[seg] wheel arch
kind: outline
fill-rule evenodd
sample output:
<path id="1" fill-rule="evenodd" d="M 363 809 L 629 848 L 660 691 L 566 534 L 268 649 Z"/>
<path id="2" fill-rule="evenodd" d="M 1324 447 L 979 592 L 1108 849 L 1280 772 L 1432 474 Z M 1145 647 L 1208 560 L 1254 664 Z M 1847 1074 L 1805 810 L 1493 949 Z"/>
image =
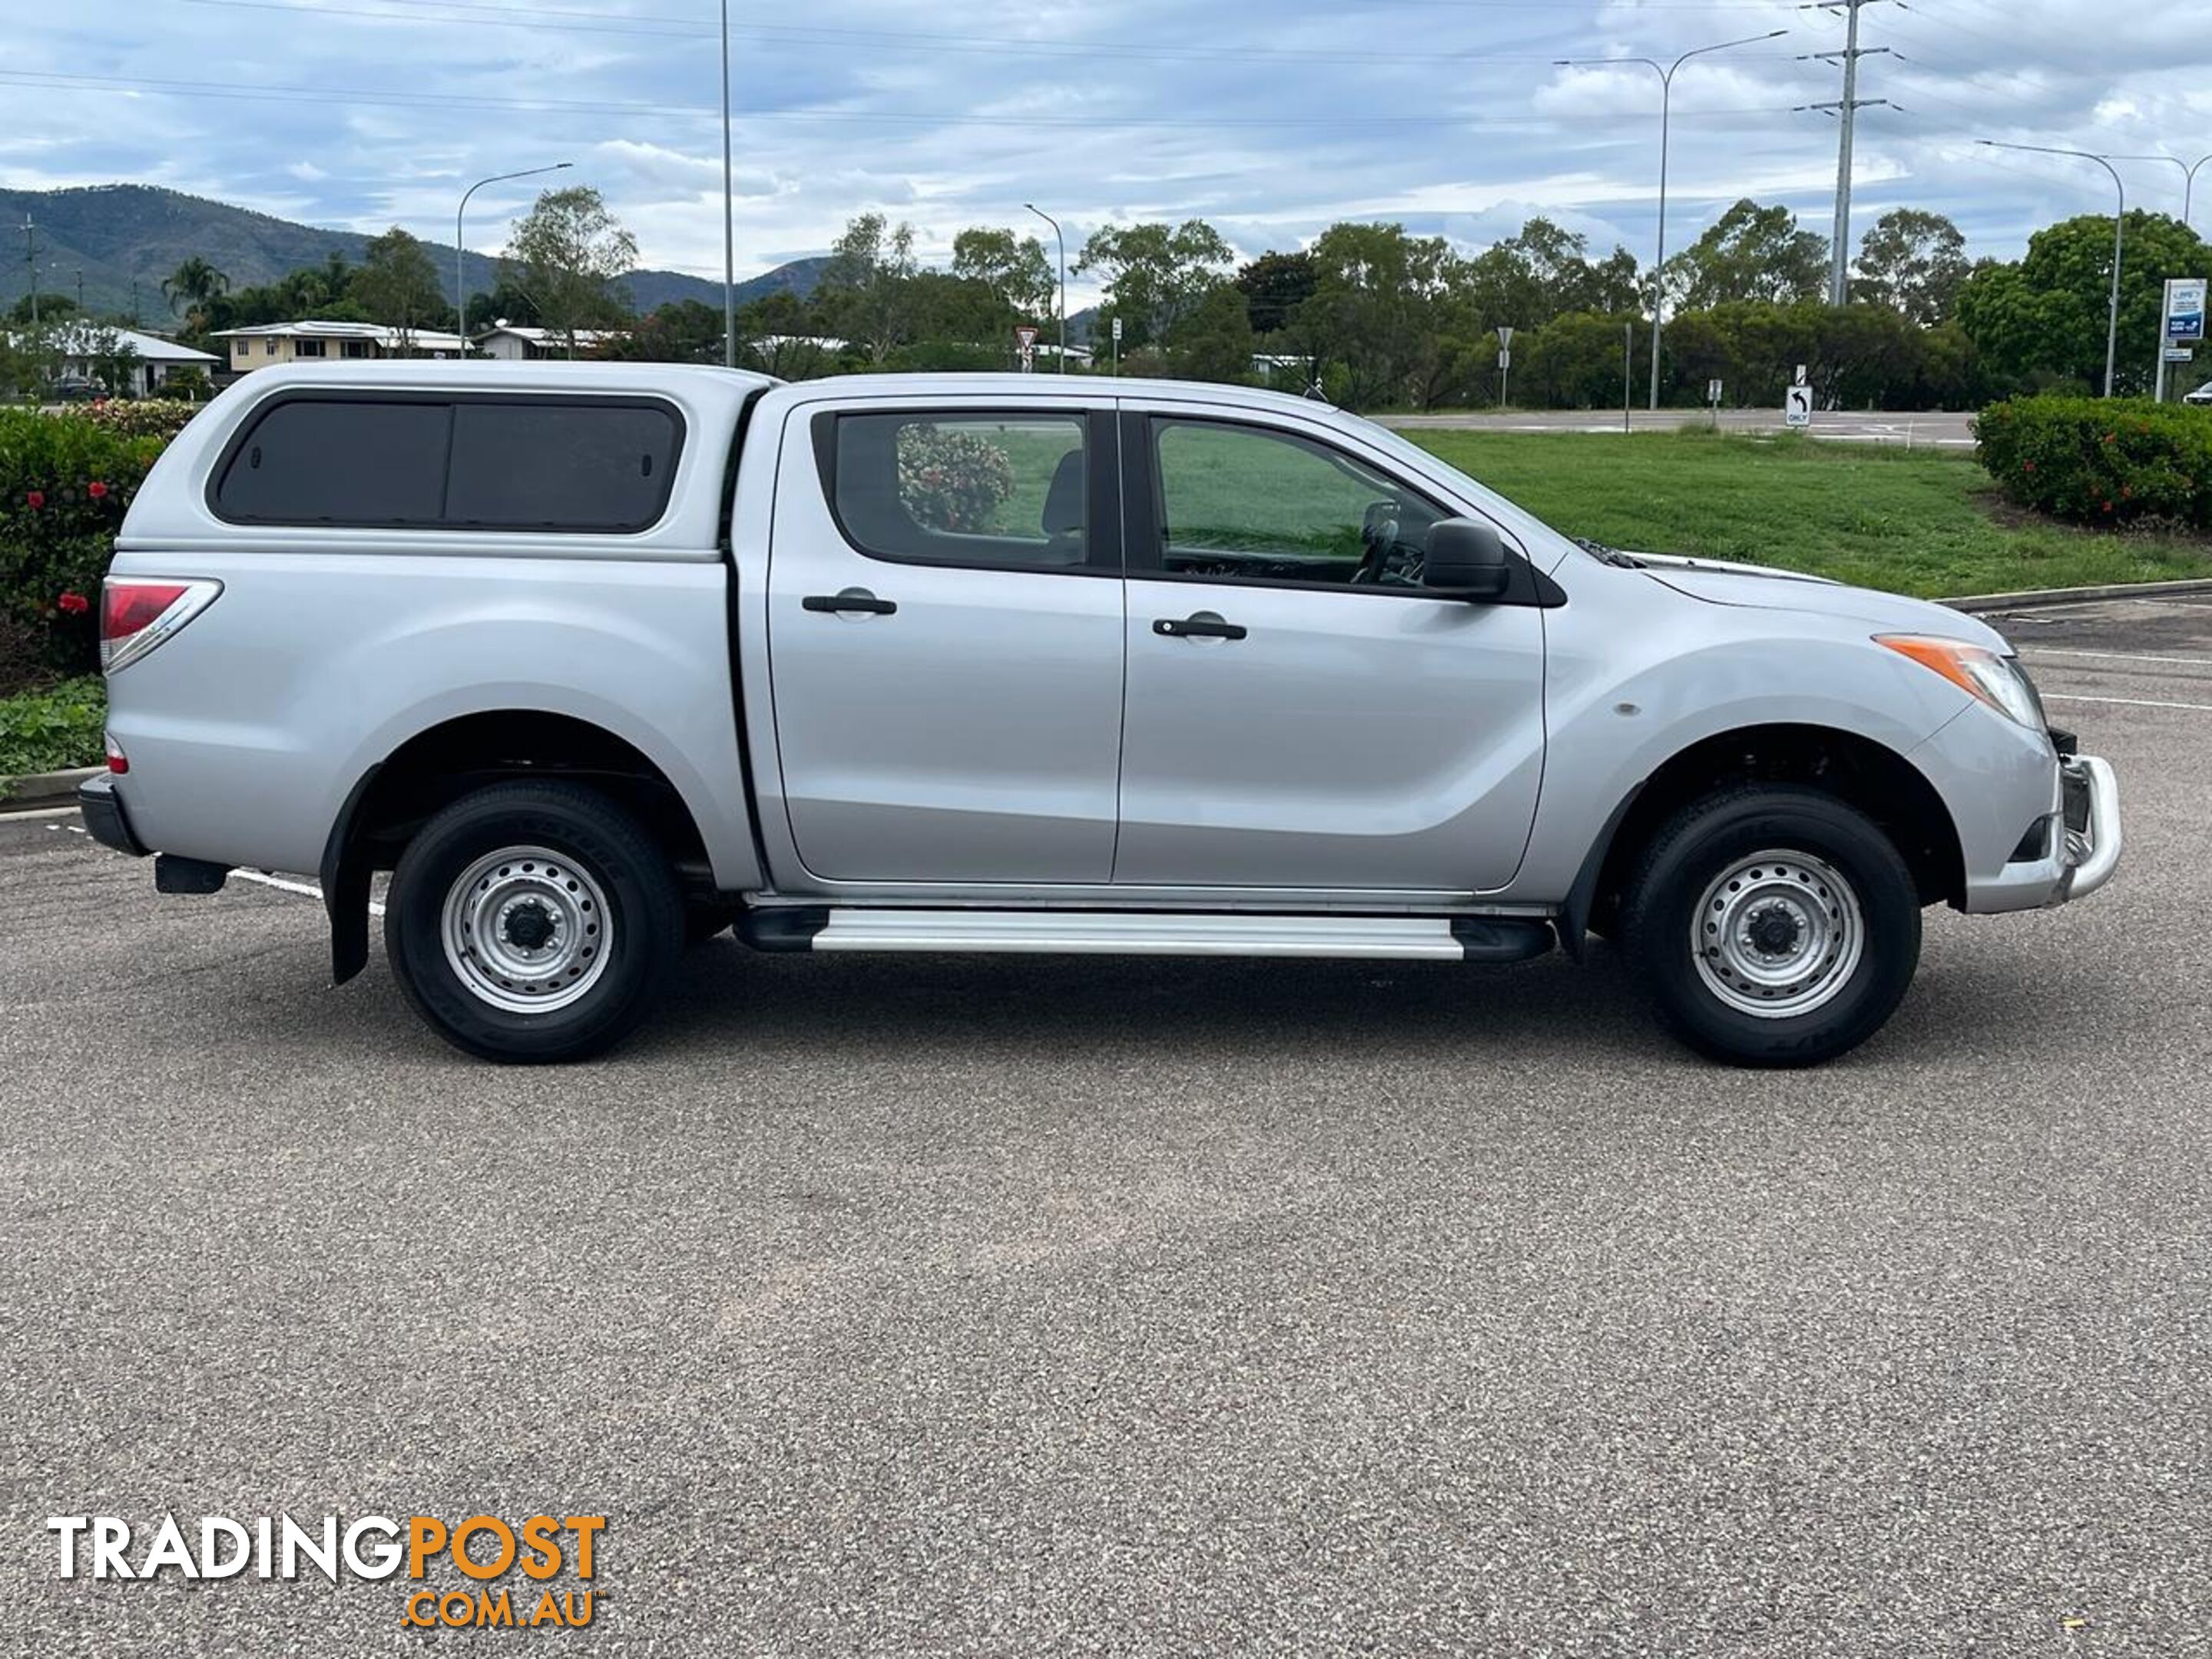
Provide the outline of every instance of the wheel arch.
<path id="1" fill-rule="evenodd" d="M 630 739 L 581 716 L 546 709 L 500 708 L 456 714 L 419 730 L 361 773 L 333 820 L 319 872 L 331 927 L 333 982 L 343 984 L 362 971 L 368 959 L 369 883 L 376 870 L 392 868 L 415 830 L 453 800 L 487 785 L 518 779 L 562 779 L 598 787 L 634 812 L 666 851 L 685 886 L 714 887 L 707 842 L 694 808 L 665 769 Z"/>
<path id="2" fill-rule="evenodd" d="M 1737 727 L 1698 739 L 1668 758 L 1620 799 L 1591 848 L 1562 908 L 1559 927 L 1565 950 L 1579 957 L 1587 930 L 1607 927 L 1637 851 L 1681 807 L 1721 787 L 1762 782 L 1812 787 L 1833 795 L 1869 817 L 1889 837 L 1911 871 L 1922 903 L 1964 904 L 1966 884 L 1962 844 L 1955 822 L 1935 785 L 1905 757 L 1876 740 L 1840 728 L 1807 723 L 1775 723 Z"/>

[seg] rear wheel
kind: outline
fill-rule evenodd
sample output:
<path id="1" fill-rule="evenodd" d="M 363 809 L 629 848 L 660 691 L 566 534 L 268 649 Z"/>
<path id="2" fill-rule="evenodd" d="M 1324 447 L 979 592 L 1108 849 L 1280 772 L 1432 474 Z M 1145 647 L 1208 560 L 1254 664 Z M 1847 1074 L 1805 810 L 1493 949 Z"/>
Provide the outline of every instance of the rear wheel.
<path id="1" fill-rule="evenodd" d="M 493 786 L 465 797 L 433 818 L 409 845 L 394 874 L 385 914 L 387 954 L 410 1001 L 447 1040 L 471 1054 L 503 1061 L 542 1062 L 581 1059 L 612 1046 L 644 1018 L 665 987 L 684 939 L 685 921 L 679 888 L 665 854 L 631 814 L 594 790 L 566 783 L 520 782 Z"/>
<path id="2" fill-rule="evenodd" d="M 1807 789 L 1752 787 L 1717 793 L 1684 809 L 1658 833 L 1643 855 L 1620 902 L 1620 939 L 1632 969 L 1664 1021 L 1692 1046 L 1713 1057 L 1747 1066 L 1805 1066 L 1842 1054 L 1881 1028 L 1900 1001 L 1916 970 L 1922 934 L 1919 898 L 1910 872 L 1887 836 L 1865 816 L 1832 797 Z"/>

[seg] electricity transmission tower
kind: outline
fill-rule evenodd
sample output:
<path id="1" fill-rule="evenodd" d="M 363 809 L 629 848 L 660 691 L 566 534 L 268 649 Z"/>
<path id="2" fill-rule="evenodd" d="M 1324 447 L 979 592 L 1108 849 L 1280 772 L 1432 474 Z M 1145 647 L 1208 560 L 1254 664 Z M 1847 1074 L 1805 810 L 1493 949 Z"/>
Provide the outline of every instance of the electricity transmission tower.
<path id="1" fill-rule="evenodd" d="M 1847 22 L 1847 42 L 1842 52 L 1805 54 L 1807 59 L 1840 64 L 1844 73 L 1841 100 L 1801 107 L 1837 114 L 1840 126 L 1839 161 L 1832 241 L 1829 302 L 1839 307 L 1847 301 L 1850 253 L 1851 200 L 1856 115 L 1863 107 L 1898 107 L 1885 99 L 1862 99 L 1857 96 L 1859 60 L 1867 56 L 1892 55 L 1890 47 L 1863 48 L 1860 45 L 1860 13 L 1863 7 L 1883 0 L 1822 0 L 1804 9 L 1844 13 Z"/>

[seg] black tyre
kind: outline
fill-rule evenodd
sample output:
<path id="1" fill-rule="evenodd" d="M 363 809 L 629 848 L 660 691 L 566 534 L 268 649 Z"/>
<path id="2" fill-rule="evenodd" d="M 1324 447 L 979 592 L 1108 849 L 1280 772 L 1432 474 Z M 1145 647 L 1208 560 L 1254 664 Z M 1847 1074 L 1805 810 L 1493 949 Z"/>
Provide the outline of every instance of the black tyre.
<path id="1" fill-rule="evenodd" d="M 1667 1024 L 1693 1048 L 1713 1058 L 1746 1066 L 1787 1066 L 1814 1065 L 1849 1051 L 1880 1029 L 1898 1006 L 1916 971 L 1921 941 L 1921 908 L 1912 876 L 1891 842 L 1872 821 L 1837 799 L 1810 789 L 1749 786 L 1711 795 L 1685 808 L 1646 847 L 1621 897 L 1619 935 L 1631 969 Z"/>
<path id="2" fill-rule="evenodd" d="M 667 984 L 684 943 L 686 916 L 668 856 L 630 813 L 597 791 L 568 783 L 513 782 L 489 787 L 461 799 L 434 817 L 406 848 L 392 878 L 385 919 L 386 953 L 410 1000 L 443 1036 L 465 1051 L 495 1060 L 530 1063 L 577 1060 L 601 1052 L 630 1032 L 649 1012 Z"/>

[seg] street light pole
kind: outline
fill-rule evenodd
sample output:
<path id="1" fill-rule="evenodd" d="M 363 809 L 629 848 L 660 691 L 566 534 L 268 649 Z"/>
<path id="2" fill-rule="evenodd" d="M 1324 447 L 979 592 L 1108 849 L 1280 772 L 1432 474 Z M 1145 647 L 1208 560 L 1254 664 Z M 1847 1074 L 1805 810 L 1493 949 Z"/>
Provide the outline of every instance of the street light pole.
<path id="1" fill-rule="evenodd" d="M 1058 247 L 1058 301 L 1060 352 L 1059 370 L 1063 374 L 1067 372 L 1067 352 L 1066 270 L 1064 234 L 1058 221 L 1031 203 L 1024 203 L 1026 210 L 1048 222 L 1054 229 Z"/>
<path id="2" fill-rule="evenodd" d="M 728 0 L 720 0 L 721 101 L 724 173 L 725 266 L 725 367 L 734 369 L 737 366 L 733 209 L 733 152 L 731 105 L 730 32 Z"/>
<path id="3" fill-rule="evenodd" d="M 2108 312 L 2108 333 L 2104 395 L 2108 400 L 2115 394 L 2118 329 L 2124 250 L 2125 203 L 2124 181 L 2110 158 L 2098 154 L 2062 148 L 1981 139 L 1977 141 L 1982 146 L 2063 156 L 2094 161 L 2103 167 L 2112 177 L 2118 196 L 2115 218 L 2115 238 Z"/>
<path id="4" fill-rule="evenodd" d="M 1649 404 L 1653 412 L 1658 410 L 1664 298 L 1662 275 L 1666 252 L 1666 216 L 1668 182 L 1672 82 L 1677 71 L 1694 58 L 1778 38 L 1789 33 L 1785 28 L 1698 47 L 1681 54 L 1668 65 L 1650 58 L 1622 58 L 1555 60 L 1554 67 L 1595 67 L 1630 64 L 1649 67 L 1661 77 L 1662 91 L 1657 238 L 1653 273 L 1653 320 Z"/>
<path id="5" fill-rule="evenodd" d="M 461 198 L 456 214 L 456 295 L 457 334 L 459 357 L 465 361 L 468 347 L 465 320 L 465 215 L 470 198 L 480 189 L 492 184 L 569 168 L 574 163 L 565 162 L 489 177 L 470 186 Z"/>
<path id="6" fill-rule="evenodd" d="M 2212 154 L 2203 157 L 2193 164 L 2185 162 L 2179 157 L 2165 154 L 2116 155 L 2111 158 L 2115 161 L 2161 161 L 2175 166 L 2183 172 L 2185 179 L 2185 196 L 2182 222 L 2185 227 L 2190 222 L 2193 203 L 2193 185 L 2196 173 L 2209 162 L 2212 162 Z"/>

